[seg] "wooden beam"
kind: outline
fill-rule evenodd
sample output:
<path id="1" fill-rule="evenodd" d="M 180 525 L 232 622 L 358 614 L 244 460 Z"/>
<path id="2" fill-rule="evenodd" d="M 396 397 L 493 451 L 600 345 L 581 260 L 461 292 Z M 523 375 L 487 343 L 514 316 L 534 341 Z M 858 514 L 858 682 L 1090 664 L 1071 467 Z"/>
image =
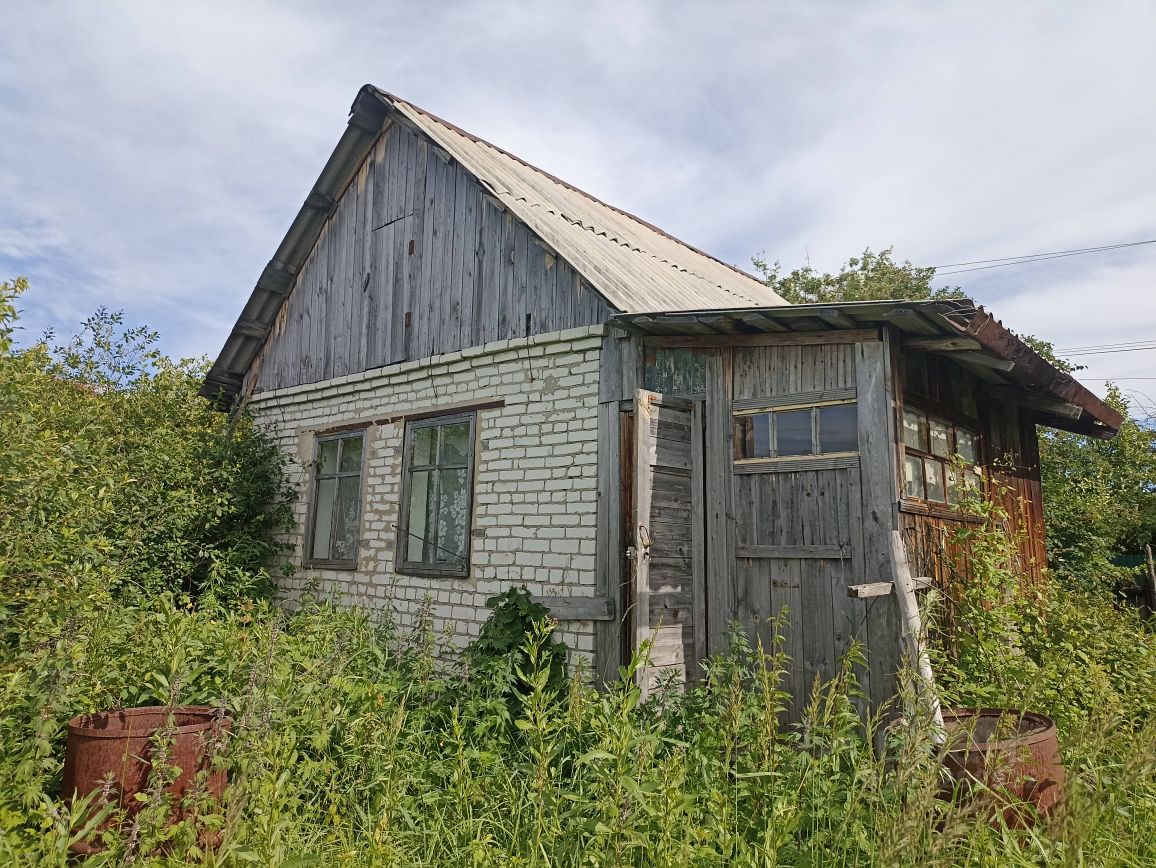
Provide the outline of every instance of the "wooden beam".
<path id="1" fill-rule="evenodd" d="M 852 598 L 859 599 L 865 599 L 890 595 L 893 590 L 893 586 L 891 582 L 877 582 L 875 583 L 853 585 L 847 586 L 847 595 Z"/>
<path id="2" fill-rule="evenodd" d="M 939 352 L 972 351 L 981 349 L 981 344 L 972 338 L 960 337 L 947 337 L 937 338 L 923 337 L 921 338 L 910 338 L 902 342 L 902 349 L 932 351 Z"/>
<path id="3" fill-rule="evenodd" d="M 559 621 L 579 621 L 583 620 L 606 621 L 614 619 L 614 608 L 609 596 L 586 597 L 533 596 L 533 601 L 550 609 L 551 615 Z"/>
<path id="4" fill-rule="evenodd" d="M 1083 408 L 1078 405 L 1056 398 L 1052 398 L 1034 393 L 1001 387 L 995 387 L 989 391 L 994 396 L 1026 408 L 1037 410 L 1062 419 L 1079 419 L 1083 412 Z"/>
<path id="5" fill-rule="evenodd" d="M 896 308 L 884 314 L 885 319 L 901 329 L 902 331 L 916 334 L 934 336 L 940 334 L 940 330 L 923 317 L 915 310 L 907 308 Z"/>
<path id="6" fill-rule="evenodd" d="M 707 336 L 697 335 L 649 337 L 645 339 L 646 346 L 667 348 L 682 347 L 788 346 L 865 343 L 879 340 L 878 330 L 873 329 L 842 330 L 725 336 L 721 335 Z M 668 320 L 655 324 L 665 328 L 673 328 L 673 324 Z"/>
<path id="7" fill-rule="evenodd" d="M 850 329 L 857 328 L 859 324 L 842 312 L 837 309 L 823 309 L 818 312 L 821 319 L 833 327 L 839 329 Z"/>
<path id="8" fill-rule="evenodd" d="M 952 352 L 952 359 L 1003 372 L 1010 372 L 1015 366 L 1015 362 L 979 352 L 965 351 Z"/>
<path id="9" fill-rule="evenodd" d="M 849 559 L 851 554 L 850 549 L 844 549 L 837 545 L 748 545 L 738 544 L 736 548 L 736 557 L 761 559 L 776 558 L 801 559 L 838 559 L 845 556 Z"/>
<path id="10" fill-rule="evenodd" d="M 764 332 L 786 332 L 790 331 L 786 326 L 762 314 L 754 313 L 742 315 L 741 319 L 743 323 L 752 328 Z"/>

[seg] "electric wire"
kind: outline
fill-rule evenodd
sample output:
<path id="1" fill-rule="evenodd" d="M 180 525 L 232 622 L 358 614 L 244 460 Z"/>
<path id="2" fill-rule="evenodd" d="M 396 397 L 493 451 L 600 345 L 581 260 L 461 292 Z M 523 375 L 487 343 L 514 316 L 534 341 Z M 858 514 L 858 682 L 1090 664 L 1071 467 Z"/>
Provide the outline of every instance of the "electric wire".
<path id="1" fill-rule="evenodd" d="M 1126 248 L 1156 244 L 1156 239 L 1145 240 L 1092 247 L 987 259 L 930 266 L 937 270 L 937 276 L 942 276 L 1028 263 L 1088 254 Z M 953 271 L 939 271 L 939 269 L 958 269 Z"/>

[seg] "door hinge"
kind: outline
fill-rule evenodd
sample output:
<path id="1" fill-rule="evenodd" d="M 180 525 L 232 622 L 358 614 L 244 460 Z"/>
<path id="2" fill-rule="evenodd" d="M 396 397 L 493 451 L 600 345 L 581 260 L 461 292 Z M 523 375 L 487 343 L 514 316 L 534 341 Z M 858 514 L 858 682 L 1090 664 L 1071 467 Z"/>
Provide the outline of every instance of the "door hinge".
<path id="1" fill-rule="evenodd" d="M 625 553 L 627 560 L 634 561 L 637 556 L 637 551 L 635 546 L 631 545 L 626 548 Z"/>

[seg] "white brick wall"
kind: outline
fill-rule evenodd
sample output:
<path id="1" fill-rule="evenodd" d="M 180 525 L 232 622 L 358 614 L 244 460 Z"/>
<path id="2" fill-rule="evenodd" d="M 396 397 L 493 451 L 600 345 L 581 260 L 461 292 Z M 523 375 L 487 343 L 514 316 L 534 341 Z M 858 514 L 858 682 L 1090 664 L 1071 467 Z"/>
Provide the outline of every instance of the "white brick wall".
<path id="1" fill-rule="evenodd" d="M 352 604 L 392 609 L 396 625 L 412 629 L 425 600 L 430 600 L 434 630 L 464 646 L 488 616 L 485 599 L 513 585 L 525 585 L 534 595 L 593 596 L 595 592 L 595 543 L 598 381 L 602 327 L 592 327 L 511 340 L 317 383 L 256 394 L 248 402 L 256 417 L 291 457 L 290 473 L 301 494 L 296 510 L 297 530 L 292 536 L 296 574 L 281 583 L 290 601 L 309 588 Z M 353 571 L 302 567 L 305 528 L 311 494 L 307 464 L 313 460 L 314 433 L 338 426 L 498 400 L 505 406 L 478 411 L 470 575 L 466 578 L 417 577 L 393 573 L 404 421 L 368 426 L 358 567 Z M 576 653 L 589 659 L 593 651 L 592 622 L 561 622 L 559 636 Z"/>

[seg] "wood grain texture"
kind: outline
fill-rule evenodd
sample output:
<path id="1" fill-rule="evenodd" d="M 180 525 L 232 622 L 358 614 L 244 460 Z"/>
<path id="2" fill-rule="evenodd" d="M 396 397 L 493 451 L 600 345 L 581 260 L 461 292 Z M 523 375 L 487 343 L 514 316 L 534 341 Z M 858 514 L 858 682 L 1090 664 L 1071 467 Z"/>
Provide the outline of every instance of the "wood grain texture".
<path id="1" fill-rule="evenodd" d="M 334 207 L 314 247 L 294 279 L 279 327 L 263 343 L 255 376 L 256 390 L 290 387 L 528 334 L 535 334 L 603 323 L 615 312 L 566 262 L 484 192 L 477 180 L 454 161 L 437 156 L 428 141 L 412 129 L 396 123 L 385 130 Z"/>

